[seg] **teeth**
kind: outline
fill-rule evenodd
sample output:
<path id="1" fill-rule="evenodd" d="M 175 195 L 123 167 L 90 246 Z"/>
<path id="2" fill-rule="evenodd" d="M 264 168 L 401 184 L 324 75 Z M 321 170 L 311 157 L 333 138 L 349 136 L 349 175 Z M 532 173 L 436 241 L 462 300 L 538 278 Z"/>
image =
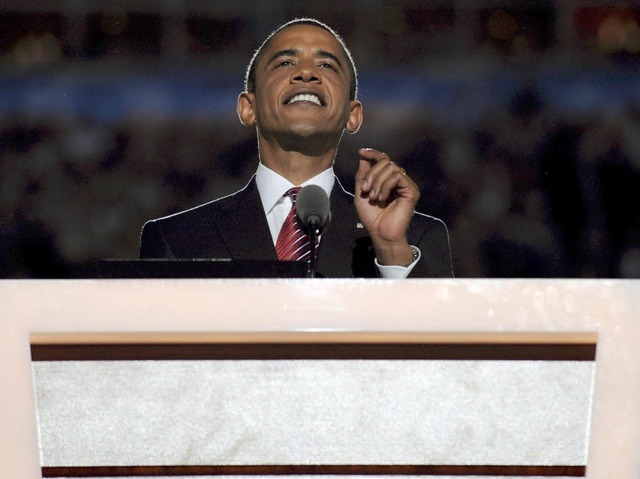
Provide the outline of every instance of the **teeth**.
<path id="1" fill-rule="evenodd" d="M 319 97 L 315 95 L 311 94 L 299 94 L 295 96 L 290 100 L 289 100 L 288 104 L 291 104 L 300 101 L 305 101 L 314 103 L 320 106 L 321 106 L 321 103 Z"/>

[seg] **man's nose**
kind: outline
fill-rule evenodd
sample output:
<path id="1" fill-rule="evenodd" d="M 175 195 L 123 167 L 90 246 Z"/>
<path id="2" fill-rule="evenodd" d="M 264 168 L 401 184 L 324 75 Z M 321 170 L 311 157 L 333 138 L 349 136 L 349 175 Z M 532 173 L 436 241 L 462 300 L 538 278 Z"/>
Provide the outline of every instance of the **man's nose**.
<path id="1" fill-rule="evenodd" d="M 315 65 L 311 64 L 305 62 L 300 64 L 297 70 L 293 73 L 292 80 L 295 82 L 320 82 L 321 78 L 319 74 Z"/>

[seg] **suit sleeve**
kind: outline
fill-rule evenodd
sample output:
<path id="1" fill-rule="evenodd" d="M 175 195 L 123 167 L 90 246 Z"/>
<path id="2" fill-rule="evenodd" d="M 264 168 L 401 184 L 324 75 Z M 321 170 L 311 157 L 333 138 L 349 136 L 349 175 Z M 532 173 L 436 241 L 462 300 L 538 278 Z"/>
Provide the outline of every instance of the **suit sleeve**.
<path id="1" fill-rule="evenodd" d="M 144 226 L 141 234 L 139 256 L 140 259 L 163 258 L 173 259 L 174 257 L 170 247 L 163 234 L 160 225 L 155 221 L 149 221 Z"/>

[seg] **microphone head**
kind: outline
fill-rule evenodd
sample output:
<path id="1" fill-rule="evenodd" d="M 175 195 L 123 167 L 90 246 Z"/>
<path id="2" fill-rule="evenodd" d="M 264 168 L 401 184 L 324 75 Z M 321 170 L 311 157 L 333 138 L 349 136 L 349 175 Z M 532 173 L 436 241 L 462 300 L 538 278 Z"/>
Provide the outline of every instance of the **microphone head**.
<path id="1" fill-rule="evenodd" d="M 329 198 L 323 189 L 316 185 L 309 185 L 302 188 L 299 192 L 296 199 L 296 208 L 297 216 L 306 230 L 314 228 L 321 232 L 327 225 L 331 218 Z"/>

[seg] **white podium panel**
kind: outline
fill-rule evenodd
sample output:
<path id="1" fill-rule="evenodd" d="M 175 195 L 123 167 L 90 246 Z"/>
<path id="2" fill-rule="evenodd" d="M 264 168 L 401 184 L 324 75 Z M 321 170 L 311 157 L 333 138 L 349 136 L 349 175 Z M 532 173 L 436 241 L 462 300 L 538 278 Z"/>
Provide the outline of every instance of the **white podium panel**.
<path id="1" fill-rule="evenodd" d="M 248 361 L 201 361 L 35 362 L 35 378 L 43 467 L 67 466 L 242 465 L 278 464 L 283 465 L 405 465 L 424 464 L 585 466 L 594 363 L 565 361 L 293 360 L 256 360 Z"/>
<path id="2" fill-rule="evenodd" d="M 636 398 L 640 392 L 640 355 L 636 346 L 640 336 L 640 283 L 634 281 L 336 280 L 110 280 L 106 281 L 7 281 L 0 284 L 0 299 L 4 312 L 0 328 L 0 382 L 3 386 L 0 439 L 0 477 L 253 477 L 263 475 L 295 478 L 331 476 L 426 477 L 543 477 L 636 478 L 639 471 L 640 419 Z"/>

